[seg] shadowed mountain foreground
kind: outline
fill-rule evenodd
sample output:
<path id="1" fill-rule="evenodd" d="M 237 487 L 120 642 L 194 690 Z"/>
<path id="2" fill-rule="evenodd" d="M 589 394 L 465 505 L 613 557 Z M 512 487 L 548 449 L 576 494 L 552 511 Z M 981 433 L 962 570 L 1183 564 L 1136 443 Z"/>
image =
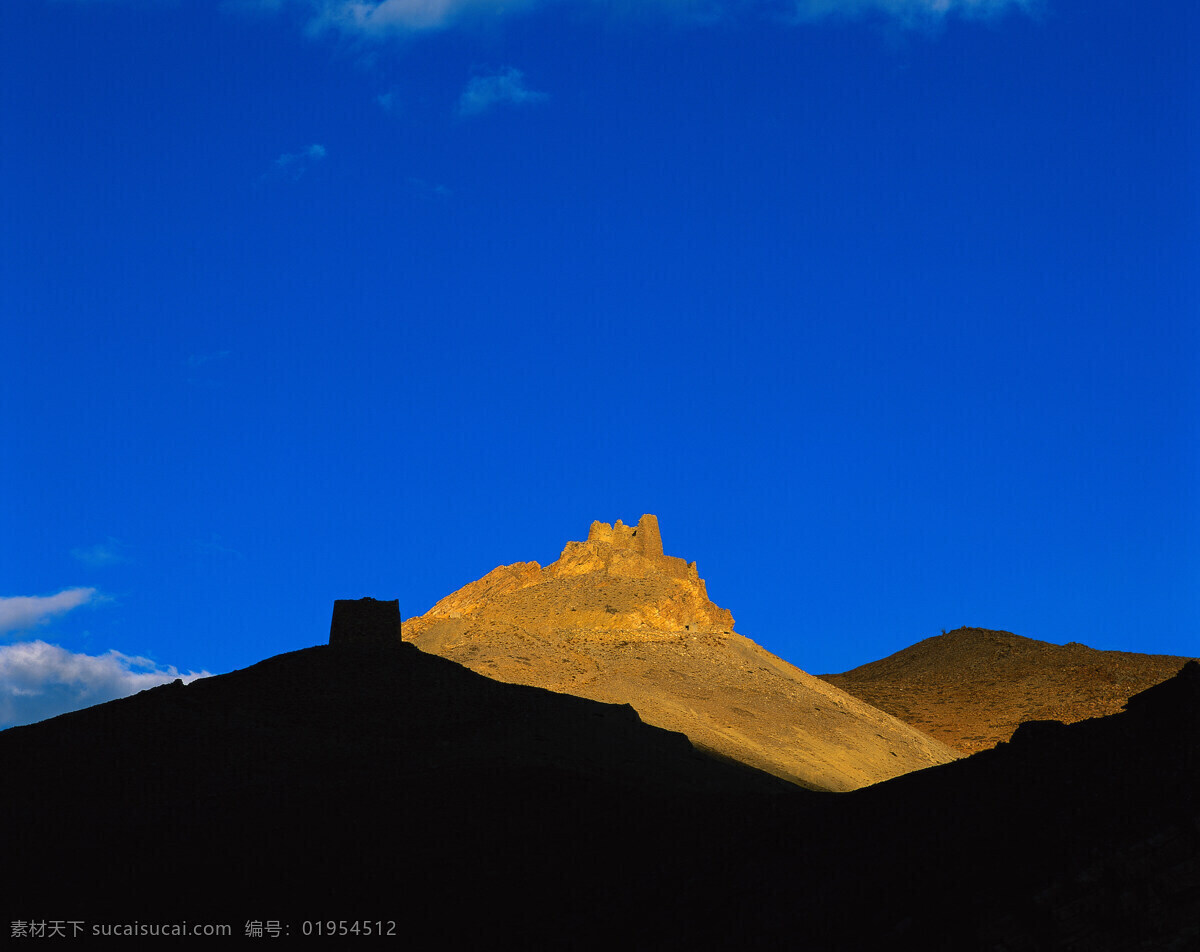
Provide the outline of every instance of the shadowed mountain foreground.
<path id="1" fill-rule="evenodd" d="M 593 522 L 586 542 L 568 542 L 558 560 L 544 568 L 534 561 L 502 566 L 439 601 L 426 615 L 403 622 L 403 639 L 501 681 L 542 687 L 603 702 L 631 704 L 647 723 L 686 734 L 696 745 L 812 789 L 846 791 L 954 759 L 958 754 L 935 739 L 778 658 L 734 630 L 732 614 L 712 603 L 695 564 L 664 554 L 657 518 L 645 514 L 636 526 Z"/>
<path id="2" fill-rule="evenodd" d="M 1030 724 L 998 749 L 844 795 L 815 793 L 697 751 L 684 737 L 642 724 L 631 709 L 489 680 L 410 645 L 367 638 L 277 656 L 245 670 L 184 685 L 179 683 L 1 734 L 4 898 L 9 920 L 230 922 L 238 935 L 247 920 L 280 920 L 294 936 L 311 920 L 395 920 L 403 937 L 495 943 L 508 938 L 575 946 L 729 945 L 738 947 L 1117 950 L 1187 948 L 1200 937 L 1200 666 L 1193 662 L 1174 678 L 1132 699 L 1126 713 L 1074 725 Z"/>
<path id="3" fill-rule="evenodd" d="M 1131 696 L 1173 675 L 1190 659 L 1183 657 L 1098 650 L 1076 643 L 1060 646 L 1001 631 L 962 628 L 921 641 L 892 655 L 841 674 L 821 675 L 824 680 L 965 753 L 974 753 L 1010 739 L 1021 722 L 1051 719 L 1069 723 L 1119 712 Z"/>

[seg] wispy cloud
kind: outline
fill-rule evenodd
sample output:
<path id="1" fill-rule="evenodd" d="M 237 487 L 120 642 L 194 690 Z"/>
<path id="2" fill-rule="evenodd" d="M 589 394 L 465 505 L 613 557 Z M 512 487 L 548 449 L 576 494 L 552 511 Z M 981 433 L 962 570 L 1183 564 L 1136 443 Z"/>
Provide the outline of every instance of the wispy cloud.
<path id="1" fill-rule="evenodd" d="M 389 90 L 376 96 L 375 101 L 383 111 L 393 115 L 400 114 L 400 101 L 394 90 Z"/>
<path id="2" fill-rule="evenodd" d="M 314 143 L 295 153 L 284 153 L 274 160 L 274 166 L 273 173 L 274 177 L 294 182 L 299 180 L 311 168 L 325 159 L 327 155 L 327 150 L 323 145 Z"/>
<path id="3" fill-rule="evenodd" d="M 548 98 L 547 94 L 530 89 L 526 84 L 523 72 L 511 67 L 505 67 L 493 73 L 473 76 L 460 96 L 458 107 L 459 114 L 463 116 L 474 116 L 482 114 L 499 105 L 529 105 L 544 101 Z"/>
<path id="4" fill-rule="evenodd" d="M 472 14 L 505 14 L 524 7 L 534 6 L 539 0 L 296 0 L 312 8 L 310 30 L 317 32 L 328 30 L 371 36 L 382 36 L 442 29 Z"/>
<path id="5" fill-rule="evenodd" d="M 195 368 L 200 367 L 209 363 L 227 358 L 230 354 L 230 350 L 222 350 L 213 352 L 189 355 L 186 360 L 187 367 Z"/>
<path id="6" fill-rule="evenodd" d="M 644 0 L 640 3 L 613 3 L 609 0 L 591 0 L 592 4 L 618 15 L 643 15 L 653 13 L 677 16 L 691 22 L 714 23 L 745 16 L 797 22 L 805 22 L 828 17 L 856 17 L 874 14 L 890 16 L 907 25 L 940 21 L 949 16 L 987 17 L 1015 10 L 1031 10 L 1043 0 Z M 480 19 L 493 20 L 551 6 L 563 4 L 563 0 L 242 0 L 243 5 L 255 4 L 266 13 L 289 7 L 304 10 L 310 34 L 333 32 L 367 38 L 376 38 L 441 30 Z"/>
<path id="7" fill-rule="evenodd" d="M 906 25 L 937 23 L 951 16 L 970 18 L 992 17 L 1012 11 L 1033 10 L 1041 0 L 794 0 L 795 20 L 810 21 L 832 17 L 851 18 L 874 14 L 884 14 Z"/>
<path id="8" fill-rule="evenodd" d="M 209 541 L 201 540 L 195 542 L 196 551 L 209 556 L 214 556 L 225 561 L 245 561 L 246 557 L 243 552 L 223 544 L 221 537 L 214 533 Z"/>
<path id="9" fill-rule="evenodd" d="M 576 0 L 599 7 L 615 16 L 666 15 L 693 23 L 717 23 L 747 16 L 782 22 L 803 23 L 829 18 L 854 18 L 875 15 L 891 18 L 904 27 L 936 25 L 951 17 L 980 19 L 1017 11 L 1037 11 L 1047 0 L 643 0 L 639 2 L 600 0 Z M 438 31 L 477 21 L 491 21 L 553 6 L 566 6 L 565 0 L 222 0 L 220 6 L 228 11 L 266 15 L 297 11 L 310 35 L 333 33 L 370 40 Z M 149 3 L 153 0 L 110 0 L 116 3 Z"/>
<path id="10" fill-rule="evenodd" d="M 453 191 L 443 184 L 433 183 L 417 177 L 410 177 L 406 180 L 410 190 L 415 194 L 430 200 L 446 200 L 453 196 Z"/>
<path id="11" fill-rule="evenodd" d="M 173 666 L 161 667 L 147 658 L 129 656 L 113 650 L 98 656 L 70 652 L 58 646 L 38 640 L 0 647 L 0 728 L 22 725 L 125 696 L 180 678 L 186 682 L 210 675 L 208 671 L 181 673 Z"/>
<path id="12" fill-rule="evenodd" d="M 61 615 L 94 599 L 97 593 L 95 588 L 74 588 L 65 590 L 50 596 L 26 596 L 0 597 L 0 633 L 28 630 L 54 617 Z"/>
<path id="13" fill-rule="evenodd" d="M 125 563 L 129 561 L 124 552 L 125 546 L 119 540 L 109 537 L 105 542 L 85 547 L 78 547 L 71 550 L 71 555 L 84 564 L 92 568 L 100 568 Z"/>
<path id="14" fill-rule="evenodd" d="M 219 388 L 224 384 L 219 371 L 231 355 L 231 350 L 221 350 L 189 354 L 183 363 L 187 366 L 186 381 L 189 385 L 211 388 Z M 277 168 L 271 173 L 264 174 L 260 181 L 265 182 L 272 178 L 279 179 L 284 176 L 285 171 Z M 293 180 L 303 174 L 301 170 L 293 176 Z"/>

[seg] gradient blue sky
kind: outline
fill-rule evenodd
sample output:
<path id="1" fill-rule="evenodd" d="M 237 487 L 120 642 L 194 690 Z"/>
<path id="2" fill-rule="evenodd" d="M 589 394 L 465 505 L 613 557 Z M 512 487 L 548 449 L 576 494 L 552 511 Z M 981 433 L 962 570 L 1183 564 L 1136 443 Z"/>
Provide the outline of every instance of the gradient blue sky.
<path id="1" fill-rule="evenodd" d="M 1199 15 L 1195 3 L 1122 0 L 722 0 L 628 3 L 466 0 L 27 0 L 0 8 L 0 422 L 0 724 L 25 721 L 188 672 L 222 672 L 325 640 L 335 597 L 399 598 L 406 618 L 500 563 L 552 560 L 593 521 L 658 514 L 667 552 L 693 560 L 741 632 L 811 673 L 845 670 L 961 624 L 1000 628 L 1056 643 L 1200 655 L 1200 366 Z"/>

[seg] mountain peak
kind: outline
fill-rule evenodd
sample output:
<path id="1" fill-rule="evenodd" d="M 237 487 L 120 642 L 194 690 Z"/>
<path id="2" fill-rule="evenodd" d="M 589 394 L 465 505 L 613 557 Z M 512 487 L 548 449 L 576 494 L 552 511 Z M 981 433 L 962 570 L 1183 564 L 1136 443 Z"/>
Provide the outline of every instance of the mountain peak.
<path id="1" fill-rule="evenodd" d="M 955 758 L 955 753 L 933 739 L 781 660 L 734 630 L 732 613 L 712 602 L 695 564 L 664 553 L 657 517 L 646 514 L 633 526 L 593 522 L 586 540 L 568 542 L 554 563 L 522 562 L 500 566 L 441 600 L 422 616 L 403 622 L 403 639 L 501 681 L 531 685 L 611 703 L 631 704 L 646 723 L 687 734 L 694 744 L 804 786 L 830 790 L 852 789 Z"/>
<path id="2" fill-rule="evenodd" d="M 437 603 L 423 618 L 461 619 L 486 612 L 491 620 L 522 624 L 552 616 L 557 627 L 574 631 L 652 633 L 729 633 L 735 624 L 732 614 L 709 600 L 704 580 L 700 578 L 695 562 L 664 554 L 657 517 L 646 513 L 636 526 L 592 522 L 586 542 L 568 541 L 558 560 L 542 568 L 536 561 L 500 566 Z"/>

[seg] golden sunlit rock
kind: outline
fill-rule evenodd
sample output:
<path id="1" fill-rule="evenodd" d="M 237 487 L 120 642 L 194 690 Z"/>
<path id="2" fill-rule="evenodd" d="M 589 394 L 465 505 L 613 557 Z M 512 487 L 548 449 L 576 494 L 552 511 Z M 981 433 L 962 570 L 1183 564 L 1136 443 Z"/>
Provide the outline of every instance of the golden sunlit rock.
<path id="1" fill-rule="evenodd" d="M 1050 720 L 1072 723 L 1119 712 L 1130 697 L 1175 675 L 1187 661 L 1186 657 L 1097 650 L 1075 642 L 1061 646 L 1002 631 L 963 627 L 922 641 L 894 654 L 843 673 L 821 676 L 828 682 L 926 732 L 967 755 L 1009 740 L 1022 721 Z"/>
<path id="2" fill-rule="evenodd" d="M 403 639 L 501 681 L 538 686 L 602 701 L 631 704 L 648 724 L 686 733 L 696 746 L 730 757 L 809 788 L 845 791 L 954 759 L 958 755 L 942 743 L 767 652 L 755 642 L 735 632 L 731 612 L 712 603 L 695 564 L 664 554 L 657 517 L 644 514 L 636 526 L 593 522 L 585 542 L 568 541 L 559 559 L 545 567 L 529 561 L 499 567 L 439 601 L 425 615 L 403 622 Z"/>

